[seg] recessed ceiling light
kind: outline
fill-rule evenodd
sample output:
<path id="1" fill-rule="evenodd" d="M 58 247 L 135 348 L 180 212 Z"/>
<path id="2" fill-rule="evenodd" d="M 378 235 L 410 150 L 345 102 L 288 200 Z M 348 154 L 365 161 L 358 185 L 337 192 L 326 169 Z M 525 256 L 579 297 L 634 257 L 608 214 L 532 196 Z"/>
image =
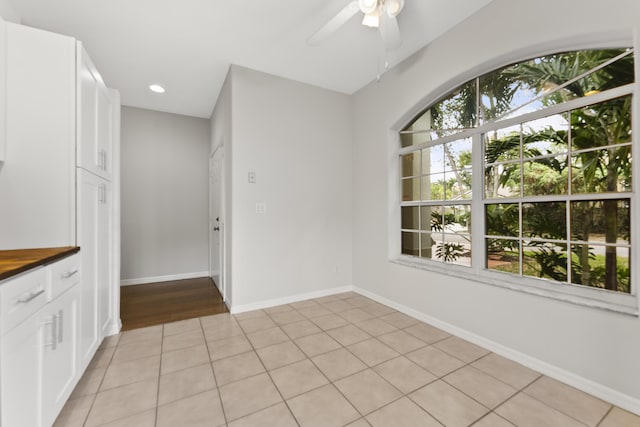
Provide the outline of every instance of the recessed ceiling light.
<path id="1" fill-rule="evenodd" d="M 157 84 L 153 84 L 149 85 L 149 87 L 150 90 L 156 93 L 164 93 L 165 91 L 165 89 L 161 86 Z"/>

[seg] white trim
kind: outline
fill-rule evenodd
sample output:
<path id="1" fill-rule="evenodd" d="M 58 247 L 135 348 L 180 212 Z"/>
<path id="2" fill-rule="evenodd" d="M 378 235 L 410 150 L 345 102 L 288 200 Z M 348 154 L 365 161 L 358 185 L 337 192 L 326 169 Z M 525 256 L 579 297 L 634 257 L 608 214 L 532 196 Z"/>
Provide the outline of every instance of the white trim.
<path id="1" fill-rule="evenodd" d="M 116 335 L 117 334 L 121 331 L 122 327 L 122 322 L 120 318 L 117 318 L 117 321 L 111 323 L 107 329 L 104 335 L 105 337 L 108 336 Z"/>
<path id="2" fill-rule="evenodd" d="M 388 261 L 396 264 L 432 272 L 466 279 L 481 283 L 517 291 L 587 307 L 638 317 L 640 315 L 635 295 L 616 293 L 598 288 L 566 283 L 554 282 L 550 280 L 525 277 L 502 272 L 483 269 L 476 270 L 472 267 L 453 265 L 442 262 L 436 262 L 411 256 L 402 255 Z"/>
<path id="3" fill-rule="evenodd" d="M 353 291 L 397 310 L 403 313 L 482 347 L 508 359 L 512 360 L 538 372 L 581 390 L 619 407 L 640 415 L 640 400 L 628 395 L 538 359 L 448 323 L 363 289 L 354 286 Z"/>
<path id="4" fill-rule="evenodd" d="M 230 314 L 235 314 L 272 307 L 296 302 L 311 299 L 352 291 L 354 287 L 349 285 L 347 286 L 339 287 L 295 295 L 279 298 L 261 301 L 259 302 L 242 305 L 232 305 L 230 309 Z"/>
<path id="5" fill-rule="evenodd" d="M 141 278 L 133 279 L 125 279 L 120 281 L 120 286 L 128 286 L 146 284 L 158 282 L 163 282 L 181 280 L 197 278 L 209 277 L 209 271 L 204 271 L 202 272 L 198 272 L 178 274 L 173 275 L 159 276 Z"/>

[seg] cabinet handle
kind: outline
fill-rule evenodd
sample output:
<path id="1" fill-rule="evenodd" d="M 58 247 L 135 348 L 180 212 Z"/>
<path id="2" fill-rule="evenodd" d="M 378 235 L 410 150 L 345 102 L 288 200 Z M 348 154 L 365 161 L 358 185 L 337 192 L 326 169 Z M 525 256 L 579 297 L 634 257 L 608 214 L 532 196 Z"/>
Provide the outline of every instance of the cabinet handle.
<path id="1" fill-rule="evenodd" d="M 64 324 L 63 317 L 63 313 L 65 313 L 61 310 L 59 310 L 59 312 L 57 316 L 58 325 L 57 332 L 57 339 L 58 343 L 62 343 L 63 339 Z"/>
<path id="2" fill-rule="evenodd" d="M 24 297 L 18 299 L 17 302 L 20 304 L 28 303 L 37 297 L 45 292 L 45 291 L 46 290 L 42 289 L 41 290 L 32 292 L 28 295 Z"/>
<path id="3" fill-rule="evenodd" d="M 57 315 L 51 315 L 51 320 L 44 323 L 44 325 L 51 325 L 51 340 L 49 343 L 45 343 L 45 347 L 51 347 L 52 350 L 55 351 L 57 347 Z"/>
<path id="4" fill-rule="evenodd" d="M 99 152 L 99 168 L 105 171 L 107 170 L 107 154 L 106 150 L 101 149 Z"/>
<path id="5" fill-rule="evenodd" d="M 73 269 L 61 275 L 62 280 L 63 279 L 67 279 L 78 273 L 78 271 L 77 267 L 74 267 Z"/>
<path id="6" fill-rule="evenodd" d="M 100 184 L 98 188 L 98 203 L 100 204 L 104 204 L 104 184 Z"/>

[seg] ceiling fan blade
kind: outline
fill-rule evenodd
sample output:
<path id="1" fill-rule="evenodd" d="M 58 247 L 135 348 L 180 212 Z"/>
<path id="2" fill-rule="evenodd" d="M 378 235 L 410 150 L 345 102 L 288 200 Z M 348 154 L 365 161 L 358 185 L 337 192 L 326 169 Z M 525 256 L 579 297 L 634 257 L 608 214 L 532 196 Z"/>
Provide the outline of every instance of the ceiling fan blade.
<path id="1" fill-rule="evenodd" d="M 398 24 L 396 17 L 389 17 L 387 13 L 383 12 L 380 15 L 380 21 L 379 30 L 385 46 L 387 50 L 393 50 L 398 48 L 402 44 L 402 40 Z"/>
<path id="2" fill-rule="evenodd" d="M 310 45 L 316 45 L 318 44 L 330 36 L 349 20 L 357 13 L 360 11 L 358 1 L 352 1 L 332 18 L 321 28 L 306 41 Z"/>

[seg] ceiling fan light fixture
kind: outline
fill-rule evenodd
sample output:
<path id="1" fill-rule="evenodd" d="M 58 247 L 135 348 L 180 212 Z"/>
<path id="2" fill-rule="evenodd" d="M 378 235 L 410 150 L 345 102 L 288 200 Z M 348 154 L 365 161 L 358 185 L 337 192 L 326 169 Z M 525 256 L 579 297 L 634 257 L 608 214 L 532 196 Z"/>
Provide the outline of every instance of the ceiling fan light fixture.
<path id="1" fill-rule="evenodd" d="M 376 10 L 371 13 L 367 13 L 364 17 L 362 23 L 363 25 L 374 28 L 378 28 L 380 23 L 380 18 L 379 14 L 377 10 Z"/>
<path id="2" fill-rule="evenodd" d="M 161 94 L 165 92 L 165 91 L 164 87 L 158 84 L 152 84 L 148 86 L 150 87 L 149 88 L 152 92 Z"/>
<path id="3" fill-rule="evenodd" d="M 378 9 L 378 0 L 359 0 L 358 4 L 360 9 L 365 15 L 370 14 L 374 12 Z"/>
<path id="4" fill-rule="evenodd" d="M 389 17 L 395 17 L 401 12 L 404 7 L 404 0 L 386 0 L 384 4 L 385 9 Z"/>

